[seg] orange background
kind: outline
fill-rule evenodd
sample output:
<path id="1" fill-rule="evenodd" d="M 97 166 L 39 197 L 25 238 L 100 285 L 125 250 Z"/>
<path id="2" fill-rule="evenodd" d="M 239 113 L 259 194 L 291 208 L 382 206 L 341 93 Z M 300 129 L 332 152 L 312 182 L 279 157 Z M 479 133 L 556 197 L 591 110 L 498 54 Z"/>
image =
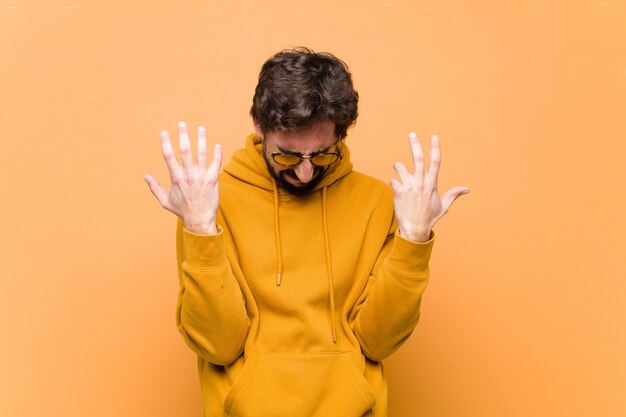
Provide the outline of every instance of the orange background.
<path id="1" fill-rule="evenodd" d="M 409 342 L 385 363 L 390 381 L 391 417 L 475 417 L 582 416 L 623 417 L 626 413 L 626 269 L 624 265 L 626 114 L 626 7 L 625 1 L 292 1 L 1 1 L 0 6 L 0 211 L 0 417 L 199 416 L 200 403 L 194 356 L 175 329 L 174 312 L 177 290 L 174 244 L 175 217 L 161 208 L 141 178 L 146 171 L 168 185 L 166 168 L 160 154 L 159 130 L 174 130 L 179 120 L 206 125 L 210 142 L 222 142 L 227 160 L 251 130 L 248 111 L 259 68 L 266 58 L 284 47 L 303 45 L 337 54 L 349 64 L 361 98 L 359 119 L 348 139 L 356 169 L 387 181 L 393 176 L 393 161 L 409 162 L 406 132 L 416 129 L 424 144 L 433 132 L 441 136 L 443 154 L 440 188 L 467 184 L 471 189 L 436 227 L 438 236 L 432 261 L 432 280 L 424 300 L 422 319 Z"/>

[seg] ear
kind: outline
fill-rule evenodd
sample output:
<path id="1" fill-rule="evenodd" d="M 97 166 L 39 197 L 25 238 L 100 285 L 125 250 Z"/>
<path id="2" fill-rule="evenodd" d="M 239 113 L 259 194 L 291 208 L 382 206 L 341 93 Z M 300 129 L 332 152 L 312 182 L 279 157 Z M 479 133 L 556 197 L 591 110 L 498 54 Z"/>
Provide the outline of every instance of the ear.
<path id="1" fill-rule="evenodd" d="M 261 127 L 253 117 L 252 121 L 253 121 L 254 130 L 256 135 L 262 138 L 264 137 Z"/>

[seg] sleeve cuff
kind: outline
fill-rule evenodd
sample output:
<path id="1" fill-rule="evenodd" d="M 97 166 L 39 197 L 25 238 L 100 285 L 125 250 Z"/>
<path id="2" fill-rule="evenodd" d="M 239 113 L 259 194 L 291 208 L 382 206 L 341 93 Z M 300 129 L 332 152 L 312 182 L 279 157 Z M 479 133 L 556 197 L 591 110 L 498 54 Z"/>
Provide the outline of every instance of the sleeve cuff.
<path id="1" fill-rule="evenodd" d="M 430 258 L 435 237 L 434 232 L 432 232 L 428 241 L 424 242 L 416 242 L 405 239 L 396 231 L 394 238 L 393 246 L 388 258 L 387 263 L 394 268 L 408 273 L 419 274 L 427 272 Z"/>
<path id="2" fill-rule="evenodd" d="M 204 269 L 209 270 L 224 266 L 227 262 L 224 241 L 224 236 L 223 229 L 218 225 L 217 227 L 218 233 L 214 235 L 199 235 L 189 231 L 183 227 L 183 239 L 185 256 L 185 260 L 188 265 L 196 269 Z"/>

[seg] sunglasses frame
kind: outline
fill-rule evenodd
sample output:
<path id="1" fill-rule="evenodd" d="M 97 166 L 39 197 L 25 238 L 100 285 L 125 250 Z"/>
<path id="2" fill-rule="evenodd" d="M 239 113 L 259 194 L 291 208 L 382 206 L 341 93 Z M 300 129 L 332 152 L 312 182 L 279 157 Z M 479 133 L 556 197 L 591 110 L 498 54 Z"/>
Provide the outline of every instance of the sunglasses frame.
<path id="1" fill-rule="evenodd" d="M 339 148 L 334 152 L 317 152 L 310 155 L 305 156 L 300 154 L 294 153 L 274 152 L 270 153 L 274 162 L 282 166 L 289 167 L 294 167 L 300 164 L 304 159 L 308 159 L 311 163 L 313 165 L 317 167 L 327 167 L 342 159 L 343 157 L 343 153 Z M 333 155 L 337 156 L 337 159 L 326 165 L 319 165 L 314 162 L 313 158 L 321 155 Z M 283 164 L 276 160 L 276 156 L 285 155 L 296 157 L 300 158 L 295 164 L 287 165 Z"/>

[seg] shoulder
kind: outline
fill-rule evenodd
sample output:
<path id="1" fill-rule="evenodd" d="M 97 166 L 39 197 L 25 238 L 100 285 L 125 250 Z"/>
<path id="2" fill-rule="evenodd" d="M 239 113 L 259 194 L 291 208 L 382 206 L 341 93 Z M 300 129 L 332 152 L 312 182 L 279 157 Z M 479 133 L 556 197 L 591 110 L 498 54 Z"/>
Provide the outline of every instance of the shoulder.
<path id="1" fill-rule="evenodd" d="M 378 179 L 357 171 L 353 171 L 343 179 L 344 181 L 349 187 L 359 191 L 363 190 L 367 190 L 376 195 L 382 195 L 392 196 L 392 190 L 390 185 Z"/>
<path id="2" fill-rule="evenodd" d="M 393 192 L 390 185 L 378 179 L 357 171 L 352 171 L 336 184 L 338 193 L 346 198 L 370 206 L 377 206 L 380 208 L 393 208 Z"/>

